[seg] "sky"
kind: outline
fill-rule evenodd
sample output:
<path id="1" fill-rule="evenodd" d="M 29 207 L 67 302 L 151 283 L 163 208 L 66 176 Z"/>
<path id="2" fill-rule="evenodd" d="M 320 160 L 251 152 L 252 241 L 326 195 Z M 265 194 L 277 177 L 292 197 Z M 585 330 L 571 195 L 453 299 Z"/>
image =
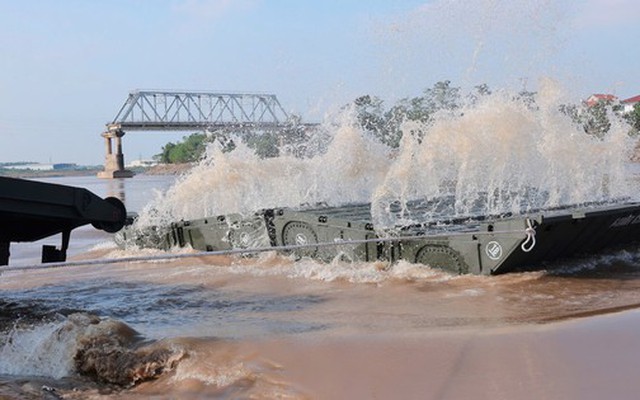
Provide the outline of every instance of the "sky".
<path id="1" fill-rule="evenodd" d="M 0 162 L 26 161 L 98 165 L 104 160 L 103 125 L 114 118 L 130 91 L 138 89 L 162 89 L 225 92 L 263 92 L 276 94 L 285 110 L 301 115 L 306 122 L 318 122 L 341 106 L 364 94 L 376 95 L 388 102 L 415 96 L 442 79 L 466 89 L 485 82 L 493 89 L 534 89 L 541 78 L 554 78 L 576 102 L 593 93 L 612 93 L 623 99 L 640 94 L 640 45 L 640 1 L 634 0 L 312 0 L 0 0 Z M 175 141 L 188 133 L 131 132 L 123 138 L 126 161 L 152 157 L 167 141 Z"/>

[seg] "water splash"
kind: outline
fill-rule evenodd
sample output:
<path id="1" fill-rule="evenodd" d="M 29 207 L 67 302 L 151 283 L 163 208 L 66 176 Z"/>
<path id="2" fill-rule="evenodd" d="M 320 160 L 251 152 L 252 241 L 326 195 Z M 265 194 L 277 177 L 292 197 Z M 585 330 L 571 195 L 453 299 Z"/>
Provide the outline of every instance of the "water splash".
<path id="1" fill-rule="evenodd" d="M 7 375 L 20 375 L 47 376 L 55 378 L 60 378 L 71 375 L 73 370 L 73 346 L 63 338 L 59 340 L 52 340 L 60 326 L 59 323 L 46 323 L 36 327 L 22 328 L 14 328 L 3 338 L 0 350 L 0 374 Z"/>
<path id="2" fill-rule="evenodd" d="M 636 190 L 629 185 L 629 176 L 625 170 L 633 144 L 627 133 L 629 128 L 618 121 L 603 139 L 588 135 L 567 116 L 557 109 L 562 97 L 557 84 L 547 79 L 541 84 L 537 107 L 533 107 L 513 97 L 512 93 L 500 92 L 483 98 L 478 102 L 464 107 L 455 114 L 442 114 L 430 125 L 413 122 L 405 124 L 403 138 L 398 156 L 375 193 L 373 214 L 379 225 L 392 226 L 400 222 L 389 211 L 389 204 L 395 201 L 406 203 L 410 200 L 418 199 L 446 201 L 451 216 L 519 214 L 532 210 L 596 202 L 605 202 L 623 198 L 637 198 Z M 406 132 L 418 132 L 410 136 Z"/>
<path id="3" fill-rule="evenodd" d="M 369 201 L 372 187 L 383 178 L 391 161 L 391 149 L 364 135 L 356 125 L 352 113 L 347 112 L 341 116 L 337 125 L 332 122 L 326 122 L 334 137 L 326 151 L 309 158 L 298 158 L 288 155 L 273 158 L 261 159 L 250 149 L 241 143 L 233 152 L 225 153 L 215 144 L 209 146 L 206 156 L 191 172 L 178 181 L 176 185 L 147 206 L 139 216 L 140 226 L 157 225 L 181 219 L 191 219 L 230 213 L 240 213 L 247 214 L 263 208 L 276 207 L 294 207 L 303 204 L 337 204 Z"/>
<path id="4" fill-rule="evenodd" d="M 248 148 L 240 144 L 235 151 L 225 153 L 215 146 L 210 146 L 206 158 L 187 175 L 143 211 L 139 221 L 142 226 L 230 213 L 248 213 L 269 207 L 294 207 L 304 204 L 322 204 L 335 205 L 360 202 L 371 202 L 374 222 L 380 228 L 432 218 L 511 213 L 517 214 L 536 209 L 638 197 L 635 189 L 629 184 L 628 161 L 634 144 L 627 134 L 627 126 L 615 118 L 608 134 L 602 139 L 587 134 L 558 108 L 567 98 L 558 84 L 546 78 L 539 83 L 540 89 L 534 105 L 521 100 L 515 93 L 500 91 L 480 98 L 453 111 L 441 112 L 429 123 L 407 122 L 402 126 L 403 137 L 399 149 L 394 150 L 379 143 L 357 126 L 353 110 L 345 110 L 336 121 L 326 123 L 324 129 L 333 136 L 328 149 L 305 159 L 287 155 L 262 160 Z M 439 211 L 416 216 L 391 213 L 390 204 L 404 205 L 417 200 L 430 202 Z"/>
<path id="5" fill-rule="evenodd" d="M 159 342 L 136 347 L 142 339 L 137 332 L 123 322 L 111 319 L 103 319 L 84 313 L 76 313 L 54 322 L 15 327 L 5 335 L 0 336 L 0 374 L 11 375 L 51 377 L 57 379 L 65 377 L 82 375 L 100 382 L 129 386 L 141 381 L 154 378 L 174 367 L 184 357 L 184 352 L 165 343 Z"/>

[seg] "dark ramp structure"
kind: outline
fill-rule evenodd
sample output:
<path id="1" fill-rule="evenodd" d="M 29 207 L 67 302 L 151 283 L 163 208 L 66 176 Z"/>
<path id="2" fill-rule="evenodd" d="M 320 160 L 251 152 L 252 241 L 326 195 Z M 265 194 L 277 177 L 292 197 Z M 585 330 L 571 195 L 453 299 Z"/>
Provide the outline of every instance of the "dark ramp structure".
<path id="1" fill-rule="evenodd" d="M 31 242 L 62 233 L 62 243 L 60 249 L 47 245 L 43 246 L 42 263 L 65 261 L 71 232 L 75 228 L 91 223 L 95 228 L 111 233 L 117 232 L 124 226 L 126 218 L 126 208 L 119 199 L 111 197 L 103 199 L 85 189 L 61 185 L 4 177 L 0 177 L 0 265 L 8 265 L 10 242 Z"/>

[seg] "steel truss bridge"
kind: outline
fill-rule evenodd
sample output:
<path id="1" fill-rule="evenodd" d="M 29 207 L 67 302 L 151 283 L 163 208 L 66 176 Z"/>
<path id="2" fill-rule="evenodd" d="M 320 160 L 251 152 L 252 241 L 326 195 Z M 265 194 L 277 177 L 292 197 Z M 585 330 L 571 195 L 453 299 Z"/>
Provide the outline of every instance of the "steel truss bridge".
<path id="1" fill-rule="evenodd" d="M 109 130 L 119 129 L 128 131 L 135 130 L 186 130 L 201 129 L 212 130 L 245 127 L 256 128 L 271 128 L 283 126 L 289 119 L 289 115 L 283 108 L 275 95 L 271 94 L 245 94 L 202 92 L 146 91 L 135 91 L 130 93 L 125 102 L 112 122 L 106 125 Z"/>
<path id="2" fill-rule="evenodd" d="M 284 110 L 276 96 L 272 94 L 171 91 L 136 90 L 130 93 L 114 119 L 106 125 L 106 130 L 102 135 L 105 139 L 106 149 L 105 170 L 99 173 L 100 177 L 108 178 L 129 177 L 134 175 L 124 169 L 124 157 L 122 151 L 122 138 L 126 131 L 235 131 L 265 131 L 282 129 L 286 127 L 297 126 L 311 127 L 318 124 L 303 124 L 296 121 Z M 115 154 L 112 145 L 113 139 L 116 143 Z"/>

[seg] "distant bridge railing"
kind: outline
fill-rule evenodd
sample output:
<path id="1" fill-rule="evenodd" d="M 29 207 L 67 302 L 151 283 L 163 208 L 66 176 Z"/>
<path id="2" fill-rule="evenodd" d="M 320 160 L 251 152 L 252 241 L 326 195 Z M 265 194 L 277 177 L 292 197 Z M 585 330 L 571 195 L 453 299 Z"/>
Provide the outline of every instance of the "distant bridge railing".
<path id="1" fill-rule="evenodd" d="M 289 119 L 289 115 L 283 108 L 274 94 L 244 94 L 205 92 L 155 91 L 143 91 L 139 90 L 131 92 L 125 102 L 112 122 L 106 124 L 109 131 L 152 130 L 182 130 L 199 129 L 213 130 L 227 128 L 250 127 L 255 129 L 266 128 L 276 128 L 284 126 Z"/>

